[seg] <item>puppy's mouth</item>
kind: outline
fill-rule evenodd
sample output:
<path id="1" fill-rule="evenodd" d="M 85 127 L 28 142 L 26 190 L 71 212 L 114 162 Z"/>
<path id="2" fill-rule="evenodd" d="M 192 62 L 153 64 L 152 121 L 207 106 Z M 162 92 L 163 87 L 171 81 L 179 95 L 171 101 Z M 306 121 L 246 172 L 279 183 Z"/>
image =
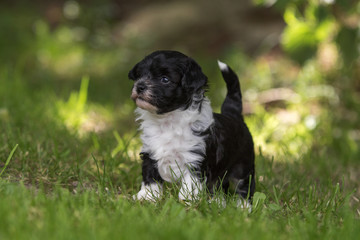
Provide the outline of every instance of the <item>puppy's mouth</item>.
<path id="1" fill-rule="evenodd" d="M 156 113 L 158 111 L 157 107 L 153 105 L 146 100 L 140 95 L 133 90 L 131 96 L 131 98 L 136 104 L 139 108 L 146 110 L 152 113 Z"/>

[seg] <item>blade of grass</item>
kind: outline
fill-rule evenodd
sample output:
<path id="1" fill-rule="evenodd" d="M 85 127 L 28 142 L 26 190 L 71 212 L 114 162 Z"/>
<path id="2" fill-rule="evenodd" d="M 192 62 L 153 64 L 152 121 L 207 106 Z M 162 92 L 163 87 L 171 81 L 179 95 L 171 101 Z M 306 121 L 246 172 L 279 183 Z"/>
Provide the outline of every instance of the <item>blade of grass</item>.
<path id="1" fill-rule="evenodd" d="M 18 146 L 18 144 L 16 144 L 14 148 L 12 150 L 6 161 L 4 168 L 2 169 L 0 173 L 0 178 L 1 176 L 7 167 L 10 162 L 10 161 L 12 158 L 12 157 L 16 150 Z"/>
<path id="2" fill-rule="evenodd" d="M 104 180 L 105 178 L 104 174 L 106 173 L 103 173 L 103 179 L 101 176 L 99 163 L 93 154 L 91 154 L 92 157 L 95 162 L 97 170 L 99 184 L 102 190 L 106 189 L 105 188 L 105 184 Z"/>

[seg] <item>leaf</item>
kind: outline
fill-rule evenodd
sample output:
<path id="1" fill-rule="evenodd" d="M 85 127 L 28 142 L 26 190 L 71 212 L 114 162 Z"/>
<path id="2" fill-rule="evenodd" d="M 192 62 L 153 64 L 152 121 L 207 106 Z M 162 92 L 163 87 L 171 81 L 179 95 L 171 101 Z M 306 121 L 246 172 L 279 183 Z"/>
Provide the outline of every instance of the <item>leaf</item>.
<path id="1" fill-rule="evenodd" d="M 253 196 L 253 202 L 254 208 L 256 208 L 262 205 L 263 205 L 264 202 L 266 198 L 266 195 L 263 193 L 259 192 L 255 192 Z"/>
<path id="2" fill-rule="evenodd" d="M 253 196 L 253 200 L 256 201 L 262 201 L 260 200 L 264 201 L 266 199 L 266 195 L 263 193 L 259 192 L 255 192 Z"/>

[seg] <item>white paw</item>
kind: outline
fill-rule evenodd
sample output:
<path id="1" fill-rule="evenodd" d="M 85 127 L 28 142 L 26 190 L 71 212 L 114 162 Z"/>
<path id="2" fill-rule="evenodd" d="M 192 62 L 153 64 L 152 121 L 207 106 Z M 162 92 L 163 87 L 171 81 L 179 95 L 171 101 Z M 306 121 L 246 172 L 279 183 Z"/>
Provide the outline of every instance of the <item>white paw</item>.
<path id="1" fill-rule="evenodd" d="M 212 203 L 213 203 L 213 202 L 217 204 L 218 206 L 222 208 L 226 208 L 226 199 L 224 197 L 216 196 L 214 197 L 213 197 L 207 202 Z"/>
<path id="2" fill-rule="evenodd" d="M 189 190 L 189 189 L 182 187 L 179 192 L 179 199 L 183 201 L 192 201 L 196 199 L 197 199 L 198 193 L 199 195 L 199 190 L 197 188 Z"/>
<path id="3" fill-rule="evenodd" d="M 197 199 L 199 194 L 202 189 L 202 185 L 200 181 L 196 178 L 191 176 L 192 175 L 187 175 L 189 176 L 185 176 L 182 180 L 182 184 L 181 188 L 179 192 L 179 199 L 183 201 L 191 201 Z"/>
<path id="4" fill-rule="evenodd" d="M 243 209 L 248 209 L 248 212 L 251 213 L 252 209 L 252 205 L 249 200 L 247 200 L 240 198 L 242 199 L 238 199 L 237 202 L 237 207 Z"/>
<path id="5" fill-rule="evenodd" d="M 143 182 L 140 191 L 135 195 L 133 195 L 133 199 L 136 200 L 143 200 L 156 202 L 157 198 L 158 200 L 162 194 L 162 185 L 157 183 L 152 183 L 148 185 L 145 185 Z"/>

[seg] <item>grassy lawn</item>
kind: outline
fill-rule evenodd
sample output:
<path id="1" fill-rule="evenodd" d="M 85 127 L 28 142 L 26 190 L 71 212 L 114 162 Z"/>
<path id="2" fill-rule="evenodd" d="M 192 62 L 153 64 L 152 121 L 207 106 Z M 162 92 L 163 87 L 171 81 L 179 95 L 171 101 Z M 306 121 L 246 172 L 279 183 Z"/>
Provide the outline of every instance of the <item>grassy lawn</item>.
<path id="1" fill-rule="evenodd" d="M 9 37 L 0 37 L 0 240 L 17 239 L 357 239 L 360 234 L 360 168 L 359 91 L 349 69 L 341 68 L 341 59 L 334 60 L 333 69 L 324 69 L 321 61 L 315 57 L 300 65 L 293 62 L 282 54 L 265 53 L 251 58 L 244 55 L 235 46 L 221 55 L 221 60 L 229 64 L 239 75 L 244 97 L 246 114 L 245 119 L 254 138 L 256 155 L 256 189 L 252 213 L 236 207 L 236 198 L 231 194 L 225 196 L 226 208 L 210 200 L 205 191 L 199 200 L 189 205 L 177 200 L 179 186 L 166 184 L 163 198 L 156 203 L 133 202 L 132 197 L 139 190 L 141 182 L 140 142 L 133 112 L 135 106 L 130 99 L 131 82 L 127 80 L 127 71 L 149 51 L 142 48 L 143 42 L 129 36 L 119 43 L 111 42 L 111 26 L 104 25 L 100 28 L 85 16 L 78 22 L 66 22 L 53 27 L 27 7 L 11 5 L 10 9 L 0 8 L 0 35 Z M 214 110 L 218 111 L 225 94 L 225 87 L 216 64 L 216 58 L 194 53 L 184 52 L 195 58 L 201 65 L 210 82 L 209 96 Z M 321 46 L 334 51 L 333 45 Z M 269 100 L 275 94 L 283 98 Z M 83 26 L 89 26 L 88 32 L 84 31 Z"/>

